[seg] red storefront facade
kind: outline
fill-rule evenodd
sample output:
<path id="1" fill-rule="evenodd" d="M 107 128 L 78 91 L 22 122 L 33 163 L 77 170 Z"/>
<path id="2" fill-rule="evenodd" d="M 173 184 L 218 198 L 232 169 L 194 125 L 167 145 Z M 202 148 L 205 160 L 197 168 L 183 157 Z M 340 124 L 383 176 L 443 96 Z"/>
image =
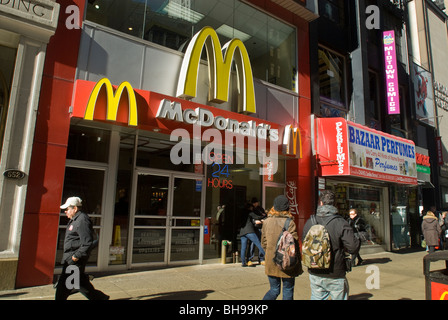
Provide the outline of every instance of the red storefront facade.
<path id="1" fill-rule="evenodd" d="M 271 119 L 267 111 L 263 117 L 223 110 L 203 103 L 192 102 L 145 88 L 128 89 L 116 106 L 119 111 L 116 119 L 109 120 L 105 110 L 111 106 L 104 100 L 108 93 L 101 88 L 91 120 L 85 114 L 93 87 L 100 81 L 81 80 L 80 71 L 82 62 L 83 29 L 70 29 L 66 28 L 67 6 L 75 4 L 81 13 L 85 11 L 86 2 L 77 1 L 58 1 L 61 5 L 59 26 L 48 47 L 38 112 L 22 231 L 16 287 L 24 287 L 51 283 L 58 263 L 58 251 L 63 233 L 60 205 L 69 192 L 69 170 L 76 170 L 97 170 L 88 172 L 101 172 L 103 191 L 101 204 L 96 226 L 99 234 L 100 245 L 91 266 L 94 270 L 125 270 L 133 266 L 157 263 L 166 265 L 174 262 L 188 260 L 200 263 L 207 259 L 206 248 L 215 246 L 209 243 L 217 217 L 210 209 L 243 189 L 246 198 L 259 197 L 266 208 L 270 208 L 271 198 L 279 192 L 286 193 L 290 200 L 296 223 L 301 231 L 310 212 L 314 212 L 314 178 L 311 136 L 311 104 L 308 20 L 270 1 L 254 0 L 248 2 L 255 10 L 265 11 L 295 28 L 297 48 L 296 52 L 297 84 L 296 90 L 285 92 L 295 103 L 294 113 Z M 263 125 L 277 136 L 276 145 L 280 160 L 280 178 L 257 178 L 250 174 L 255 184 L 244 184 L 238 172 L 248 171 L 244 164 L 234 171 L 233 185 L 221 178 L 214 186 L 211 166 L 205 172 L 204 165 L 193 166 L 190 173 L 181 173 L 171 169 L 155 169 L 138 162 L 139 142 L 143 139 L 159 139 L 168 143 L 168 135 L 180 127 L 192 132 L 185 119 L 193 120 L 194 111 L 199 109 L 218 118 L 253 124 L 249 128 L 256 131 Z M 120 156 L 125 148 L 122 143 L 125 135 L 134 142 L 136 159 L 129 180 L 134 188 L 130 188 L 129 210 L 133 212 L 122 223 L 117 215 L 110 217 L 108 213 L 118 203 L 118 187 L 109 190 L 107 185 L 116 181 L 110 172 L 120 173 Z M 70 158 L 72 139 L 80 129 L 88 128 L 111 136 L 108 151 L 107 164 Z M 165 209 L 169 213 L 162 213 L 161 217 L 143 210 L 144 200 L 136 194 L 150 184 L 149 194 L 168 199 Z M 197 199 L 197 207 L 188 215 L 176 215 L 176 189 L 181 190 L 187 184 Z M 180 104 L 185 123 L 173 119 L 161 119 L 156 116 L 163 100 Z M 131 92 L 136 94 L 138 126 L 131 124 Z M 116 90 L 128 78 L 109 80 Z M 93 25 L 94 31 L 110 33 L 110 37 L 123 37 Z M 156 189 L 154 179 L 166 183 L 167 188 Z M 266 84 L 256 85 L 257 105 L 261 99 L 257 91 Z M 149 248 L 148 243 L 159 243 L 163 248 Z M 240 189 L 233 188 L 232 194 L 226 193 L 237 181 Z M 139 106 L 146 103 L 146 114 Z M 246 144 L 245 153 L 252 148 Z M 147 241 L 146 246 L 138 246 Z"/>

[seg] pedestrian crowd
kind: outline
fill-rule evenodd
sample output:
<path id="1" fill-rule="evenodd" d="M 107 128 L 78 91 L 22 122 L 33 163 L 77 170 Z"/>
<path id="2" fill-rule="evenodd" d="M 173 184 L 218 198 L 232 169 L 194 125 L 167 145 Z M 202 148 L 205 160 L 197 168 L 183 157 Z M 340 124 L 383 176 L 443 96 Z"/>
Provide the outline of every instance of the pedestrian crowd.
<path id="1" fill-rule="evenodd" d="M 276 300 L 282 291 L 284 300 L 293 300 L 294 294 L 295 279 L 303 273 L 304 267 L 308 268 L 308 273 L 311 292 L 311 300 L 347 300 L 349 288 L 346 275 L 354 266 L 362 264 L 363 260 L 359 253 L 362 241 L 366 241 L 366 225 L 355 208 L 350 208 L 347 221 L 339 212 L 335 205 L 335 193 L 330 190 L 320 190 L 316 213 L 309 218 L 304 225 L 300 247 L 297 227 L 290 211 L 288 198 L 282 194 L 274 199 L 272 208 L 266 212 L 260 205 L 258 199 L 254 198 L 246 206 L 240 230 L 241 248 L 241 262 L 243 267 L 254 266 L 255 248 L 258 248 L 258 263 L 264 266 L 269 284 L 269 289 L 264 296 L 263 300 Z M 69 270 L 78 269 L 78 290 L 90 300 L 109 299 L 109 296 L 94 288 L 85 272 L 85 266 L 92 250 L 97 243 L 90 218 L 81 211 L 82 201 L 79 197 L 69 197 L 62 207 L 69 219 L 65 236 L 62 261 L 63 271 L 56 287 L 56 300 L 65 300 L 73 291 L 73 284 Z M 431 254 L 438 248 L 447 249 L 448 216 L 446 212 L 438 212 L 429 209 L 423 217 L 421 226 L 424 239 L 423 244 Z M 289 239 L 285 246 L 284 239 Z"/>

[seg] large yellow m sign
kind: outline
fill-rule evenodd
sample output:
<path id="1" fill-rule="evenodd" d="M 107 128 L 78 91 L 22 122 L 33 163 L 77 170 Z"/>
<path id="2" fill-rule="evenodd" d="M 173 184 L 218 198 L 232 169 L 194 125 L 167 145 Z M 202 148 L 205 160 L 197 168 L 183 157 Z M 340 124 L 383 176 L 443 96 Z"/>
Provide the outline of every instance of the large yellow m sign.
<path id="1" fill-rule="evenodd" d="M 138 122 L 137 115 L 137 105 L 135 93 L 130 83 L 126 81 L 120 84 L 116 90 L 115 94 L 111 83 L 106 77 L 97 82 L 90 95 L 87 106 L 85 114 L 84 119 L 89 120 L 93 120 L 94 112 L 95 108 L 97 104 L 98 96 L 101 90 L 105 85 L 106 93 L 106 119 L 112 121 L 116 121 L 117 117 L 119 104 L 124 90 L 126 89 L 128 96 L 128 105 L 129 111 L 128 124 L 131 126 L 137 126 Z"/>
<path id="2" fill-rule="evenodd" d="M 239 97 L 238 98 L 238 111 L 246 113 L 256 113 L 254 86 L 251 65 L 247 51 L 242 41 L 238 39 L 233 39 L 221 48 L 217 33 L 210 27 L 205 27 L 193 37 L 186 51 L 182 66 L 178 83 L 177 93 L 177 97 L 192 99 L 197 96 L 197 89 L 198 73 L 201 55 L 204 45 L 206 49 L 209 65 L 209 79 L 210 83 L 209 92 L 209 101 L 220 103 L 228 101 L 229 91 L 229 82 L 232 62 L 234 58 L 237 72 Z M 221 51 L 225 52 L 225 59 L 223 55 Z"/>

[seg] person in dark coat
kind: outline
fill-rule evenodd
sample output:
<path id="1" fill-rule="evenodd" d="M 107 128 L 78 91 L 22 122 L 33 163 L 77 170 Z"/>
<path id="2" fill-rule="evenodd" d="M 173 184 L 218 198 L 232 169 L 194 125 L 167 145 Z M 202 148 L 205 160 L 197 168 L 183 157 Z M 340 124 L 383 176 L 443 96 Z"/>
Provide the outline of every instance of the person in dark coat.
<path id="1" fill-rule="evenodd" d="M 359 241 L 354 234 L 353 229 L 343 217 L 338 215 L 338 209 L 334 206 L 335 194 L 330 190 L 324 190 L 320 192 L 319 203 L 316 214 L 317 223 L 323 223 L 331 218 L 334 219 L 327 224 L 326 228 L 329 234 L 331 245 L 331 260 L 329 269 L 308 269 L 311 289 L 311 300 L 326 300 L 330 298 L 333 300 L 348 300 L 348 283 L 346 277 L 347 268 L 345 258 L 346 253 L 355 254 L 359 251 Z M 313 224 L 310 218 L 306 223 L 303 230 L 303 239 Z M 336 215 L 338 217 L 332 218 Z"/>
<path id="2" fill-rule="evenodd" d="M 263 298 L 265 300 L 275 300 L 280 293 L 282 283 L 283 285 L 283 300 L 293 300 L 294 293 L 295 279 L 298 276 L 302 273 L 302 268 L 300 263 L 297 264 L 294 269 L 286 271 L 281 270 L 273 261 L 278 239 L 287 219 L 289 218 L 293 219 L 289 222 L 288 230 L 294 238 L 296 240 L 298 240 L 298 236 L 295 223 L 289 210 L 289 201 L 284 195 L 274 198 L 274 205 L 268 213 L 268 217 L 263 223 L 261 239 L 262 246 L 266 253 L 265 273 L 268 277 L 270 288 Z"/>
<path id="3" fill-rule="evenodd" d="M 63 266 L 62 273 L 57 283 L 55 297 L 56 300 L 66 300 L 71 293 L 73 289 L 78 289 L 86 297 L 90 300 L 108 300 L 109 296 L 98 290 L 96 290 L 90 282 L 89 277 L 85 272 L 85 267 L 91 252 L 96 243 L 94 239 L 94 233 L 91 221 L 87 214 L 81 212 L 82 200 L 78 197 L 70 197 L 60 208 L 65 210 L 66 216 L 70 219 L 67 226 L 64 243 L 62 262 Z M 79 284 L 79 288 L 75 287 Z"/>
<path id="4" fill-rule="evenodd" d="M 355 236 L 359 241 L 360 239 L 360 244 L 361 246 L 362 241 L 367 241 L 366 236 L 366 228 L 364 220 L 358 215 L 357 209 L 353 208 L 349 210 L 349 217 L 348 222 L 349 224 L 353 229 Z M 355 262 L 357 258 L 358 260 L 358 266 L 362 264 L 363 260 L 360 255 L 359 251 L 359 249 L 357 254 L 353 254 L 351 260 L 352 266 L 355 266 Z"/>
<path id="5" fill-rule="evenodd" d="M 424 238 L 429 249 L 429 253 L 435 252 L 435 247 L 439 245 L 439 238 L 442 231 L 438 219 L 432 211 L 428 211 L 423 218 L 422 226 L 422 230 Z"/>
<path id="6" fill-rule="evenodd" d="M 242 225 L 240 230 L 241 248 L 241 258 L 242 266 L 245 267 L 249 265 L 246 262 L 246 248 L 249 240 L 257 246 L 259 250 L 260 264 L 264 265 L 265 253 L 261 245 L 260 240 L 258 236 L 255 231 L 255 224 L 263 224 L 259 217 L 253 212 L 253 208 L 252 204 L 247 204 L 244 212 L 242 218 Z"/>

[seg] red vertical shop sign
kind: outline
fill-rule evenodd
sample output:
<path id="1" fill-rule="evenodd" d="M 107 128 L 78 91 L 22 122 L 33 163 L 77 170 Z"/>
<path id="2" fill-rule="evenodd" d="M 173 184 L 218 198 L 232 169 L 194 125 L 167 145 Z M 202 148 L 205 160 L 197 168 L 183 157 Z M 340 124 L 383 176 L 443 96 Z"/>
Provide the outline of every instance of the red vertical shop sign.
<path id="1" fill-rule="evenodd" d="M 349 150 L 348 137 L 347 124 L 345 120 L 341 118 L 323 118 L 321 119 L 317 119 L 317 151 L 319 155 L 319 159 L 322 176 L 343 175 L 350 175 L 349 164 Z"/>

